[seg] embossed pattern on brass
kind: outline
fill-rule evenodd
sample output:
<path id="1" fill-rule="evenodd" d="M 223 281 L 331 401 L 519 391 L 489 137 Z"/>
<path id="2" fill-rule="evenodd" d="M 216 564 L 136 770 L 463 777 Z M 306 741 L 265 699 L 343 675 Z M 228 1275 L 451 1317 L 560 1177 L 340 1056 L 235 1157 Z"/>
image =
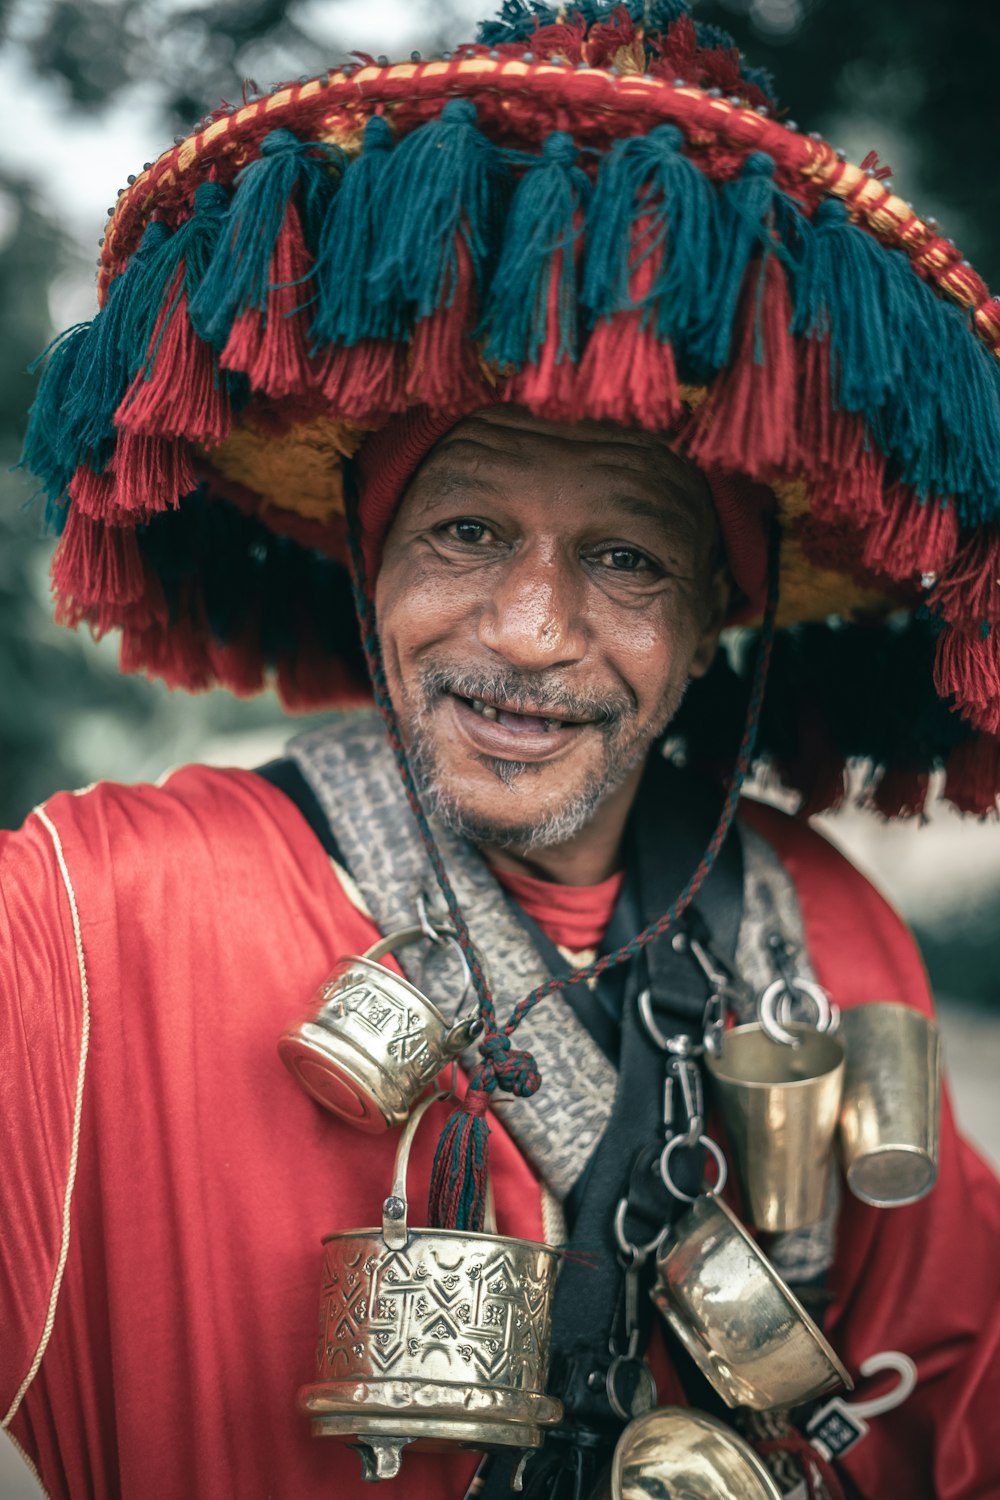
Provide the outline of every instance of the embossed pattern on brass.
<path id="1" fill-rule="evenodd" d="M 728 1207 L 714 1196 L 702 1195 L 680 1222 L 676 1237 L 666 1243 L 657 1257 L 657 1279 L 650 1296 L 713 1387 L 731 1407 L 746 1406 L 759 1411 L 795 1406 L 842 1385 L 852 1389 L 851 1378 L 811 1318 Z"/>
<path id="2" fill-rule="evenodd" d="M 712 1417 L 691 1409 L 664 1406 L 637 1419 L 626 1427 L 616 1446 L 609 1487 L 599 1500 L 781 1500 L 780 1491 L 760 1458 L 745 1440 Z"/>
<path id="3" fill-rule="evenodd" d="M 291 1073 L 320 1104 L 363 1131 L 373 1133 L 404 1124 L 415 1101 L 448 1063 L 459 1057 L 479 1028 L 473 1017 L 450 1024 L 442 1013 L 418 988 L 377 961 L 386 951 L 425 939 L 424 929 L 414 926 L 382 940 L 363 957 L 343 957 L 315 997 L 310 1015 L 284 1034 L 278 1042 L 279 1054 Z"/>
<path id="4" fill-rule="evenodd" d="M 399 1471 L 402 1449 L 415 1443 L 425 1447 L 454 1443 L 481 1450 L 513 1446 L 528 1450 L 541 1446 L 543 1428 L 562 1420 L 562 1403 L 546 1394 L 552 1302 L 561 1255 L 546 1244 L 488 1233 L 412 1228 L 407 1224 L 406 1169 L 412 1134 L 435 1094 L 417 1105 L 401 1138 L 391 1195 L 385 1200 L 382 1227 L 342 1231 L 325 1237 L 316 1380 L 299 1391 L 299 1408 L 311 1418 L 314 1434 L 352 1442 L 361 1452 L 366 1478 L 390 1477 Z"/>
<path id="5" fill-rule="evenodd" d="M 544 1389 L 551 1295 L 558 1253 L 534 1242 L 440 1230 L 411 1230 L 406 1249 L 389 1250 L 376 1230 L 332 1235 L 326 1239 L 317 1368 L 320 1381 L 364 1384 L 373 1395 L 382 1385 L 412 1376 L 423 1382 L 452 1382 L 468 1397 L 477 1393 L 493 1402 L 500 1392 L 532 1394 Z"/>

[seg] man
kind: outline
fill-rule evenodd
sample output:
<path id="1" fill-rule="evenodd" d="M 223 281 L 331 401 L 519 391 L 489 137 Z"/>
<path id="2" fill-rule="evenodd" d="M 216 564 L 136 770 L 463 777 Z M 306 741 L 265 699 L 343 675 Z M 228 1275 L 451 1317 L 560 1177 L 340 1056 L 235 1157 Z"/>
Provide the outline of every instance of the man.
<path id="1" fill-rule="evenodd" d="M 870 227 L 901 211 L 881 186 L 780 127 L 738 57 L 672 7 L 634 5 L 583 18 L 509 13 L 457 58 L 347 73 L 288 88 L 200 129 L 124 194 L 106 240 L 103 312 L 56 353 L 35 408 L 28 453 L 66 523 L 53 571 L 64 615 L 123 632 L 123 660 L 188 686 L 256 686 L 272 668 L 287 698 L 342 703 L 359 695 L 357 643 L 347 627 L 342 484 L 347 485 L 361 631 L 392 746 L 368 714 L 338 720 L 261 773 L 184 768 L 156 788 L 101 786 L 48 801 L 0 849 L 4 1017 L 3 1398 L 7 1426 L 50 1495 L 350 1495 L 362 1489 L 357 1460 L 294 1409 L 313 1372 L 321 1236 L 380 1221 L 393 1178 L 396 1133 L 362 1134 L 298 1090 L 274 1050 L 339 959 L 416 922 L 467 921 L 486 1032 L 464 1063 L 492 1105 L 490 1163 L 500 1234 L 570 1243 L 554 1306 L 553 1385 L 566 1417 L 524 1473 L 528 1493 L 556 1497 L 597 1482 L 653 1368 L 657 1404 L 723 1407 L 680 1350 L 627 1302 L 610 1220 L 621 1202 L 626 1248 L 646 1219 L 684 1235 L 678 1200 L 638 1164 L 679 1143 L 691 1196 L 700 1192 L 706 1141 L 700 1110 L 661 1112 L 666 1062 L 650 1038 L 668 1025 L 673 1057 L 699 1053 L 714 1001 L 751 1021 L 753 989 L 818 980 L 843 1009 L 884 998 L 931 1012 L 921 961 L 894 913 L 808 826 L 749 803 L 726 839 L 734 802 L 703 769 L 731 771 L 744 693 L 716 657 L 723 624 L 772 616 L 776 588 L 789 621 L 931 604 L 939 686 L 965 717 L 938 706 L 923 664 L 927 627 L 808 627 L 776 650 L 764 744 L 812 792 L 843 770 L 843 749 L 875 756 L 884 808 L 912 806 L 931 767 L 946 764 L 952 798 L 975 808 L 995 799 L 998 680 L 990 664 L 988 483 L 980 446 L 932 371 L 903 351 L 877 298 L 858 334 L 851 274 L 895 292 L 913 347 L 954 349 L 969 401 L 989 402 L 993 375 L 974 333 Z M 916 1388 L 864 1387 L 883 1414 L 818 1434 L 815 1408 L 742 1423 L 786 1493 L 974 1497 L 997 1488 L 997 1187 L 956 1133 L 945 1099 L 937 1187 L 911 1206 L 877 1211 L 833 1186 L 821 1221 L 767 1241 L 768 1257 L 808 1302 L 856 1382 L 888 1352 Z M 404 1453 L 399 1494 L 463 1496 L 479 1456 L 450 1445 Z M 992 337 L 984 292 L 912 215 L 892 231 Z M 439 1211 L 470 1164 L 483 1110 L 473 1089 L 433 1173 Z M 415 1223 L 448 1109 L 440 1102 L 414 1141 L 408 1192 Z M 454 1016 L 462 985 L 424 951 L 407 970 Z M 598 982 L 518 1005 L 563 968 L 600 954 Z M 697 887 L 693 905 L 665 939 L 634 941 Z M 702 770 L 671 770 L 661 753 L 668 730 Z M 696 947 L 739 977 L 714 988 L 694 958 Z M 502 1494 L 508 1469 L 500 1462 L 474 1482 Z M 751 691 L 742 766 L 762 708 Z M 420 793 L 413 819 L 394 760 Z M 837 720 L 851 708 L 871 739 Z M 619 1390 L 611 1354 L 631 1367 Z"/>

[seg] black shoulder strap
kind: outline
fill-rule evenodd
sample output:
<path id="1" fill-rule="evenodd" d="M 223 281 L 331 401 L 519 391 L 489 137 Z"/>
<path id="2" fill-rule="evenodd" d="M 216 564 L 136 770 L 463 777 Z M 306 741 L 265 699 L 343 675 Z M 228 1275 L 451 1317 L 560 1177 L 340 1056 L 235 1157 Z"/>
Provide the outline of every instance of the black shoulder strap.
<path id="1" fill-rule="evenodd" d="M 285 794 L 301 813 L 328 855 L 343 866 L 344 860 L 326 815 L 318 799 L 296 763 L 289 758 L 281 758 L 256 768 L 256 773 Z"/>

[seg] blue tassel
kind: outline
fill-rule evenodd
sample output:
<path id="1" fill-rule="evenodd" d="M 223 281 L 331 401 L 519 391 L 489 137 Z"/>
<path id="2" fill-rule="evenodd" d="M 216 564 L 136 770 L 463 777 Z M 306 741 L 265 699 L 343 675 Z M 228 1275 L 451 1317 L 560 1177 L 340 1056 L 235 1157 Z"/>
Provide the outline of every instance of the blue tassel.
<path id="1" fill-rule="evenodd" d="M 942 406 L 942 390 L 949 377 L 945 358 L 949 331 L 942 316 L 943 307 L 933 292 L 913 273 L 902 251 L 888 251 L 886 255 L 899 257 L 908 280 L 909 303 L 902 346 L 899 384 L 872 419 L 872 429 L 882 449 L 896 461 L 902 480 L 914 489 L 921 500 L 948 496 L 954 492 L 949 479 Z"/>
<path id="2" fill-rule="evenodd" d="M 68 459 L 72 452 L 75 466 L 86 461 L 95 472 L 101 473 L 111 455 L 115 441 L 114 416 L 146 349 L 131 342 L 131 321 L 135 299 L 142 298 L 145 274 L 169 236 L 165 225 L 157 220 L 147 226 L 140 245 L 122 273 L 111 282 L 105 304 L 91 324 L 79 360 L 79 376 L 67 390 L 65 402 L 58 418 L 60 452 Z"/>
<path id="3" fill-rule="evenodd" d="M 411 305 L 419 319 L 453 303 L 459 274 L 456 237 L 460 233 L 469 251 L 479 296 L 492 271 L 513 184 L 501 152 L 476 128 L 477 112 L 470 100 L 449 100 L 438 119 L 416 129 L 394 151 L 380 186 L 378 215 L 383 226 L 368 279 L 370 295 L 380 302 Z"/>
<path id="4" fill-rule="evenodd" d="M 745 276 L 754 255 L 778 254 L 793 277 L 802 251 L 800 241 L 804 231 L 804 221 L 795 206 L 774 185 L 774 160 L 764 152 L 755 152 L 746 158 L 739 178 L 724 184 L 719 193 L 718 250 L 711 268 L 709 291 L 699 324 L 688 340 L 688 353 L 701 379 L 724 367 L 729 361 L 736 316 Z"/>
<path id="5" fill-rule="evenodd" d="M 168 296 L 172 296 L 172 304 L 160 332 L 175 310 L 182 291 L 192 300 L 203 279 L 221 238 L 230 201 L 229 194 L 220 184 L 205 181 L 195 190 L 194 213 L 180 225 L 164 244 L 150 264 L 141 293 L 134 298 L 125 327 L 125 336 L 131 348 L 142 350 L 141 362 L 155 363 L 155 350 L 149 350 L 150 337 Z M 183 288 L 175 288 L 176 273 L 182 262 L 185 267 Z"/>
<path id="6" fill-rule="evenodd" d="M 266 317 L 271 289 L 270 263 L 294 196 L 306 242 L 314 241 L 337 186 L 338 174 L 329 169 L 346 159 L 339 149 L 312 142 L 302 142 L 289 131 L 280 129 L 271 132 L 261 143 L 261 156 L 238 173 L 235 192 L 215 252 L 190 304 L 191 322 L 198 336 L 222 351 L 236 317 L 254 308 Z"/>
<path id="7" fill-rule="evenodd" d="M 645 303 L 648 316 L 654 317 L 658 338 L 682 352 L 686 335 L 702 315 L 709 292 L 710 268 L 718 252 L 718 213 L 715 192 L 704 175 L 679 149 L 684 138 L 678 126 L 657 126 L 649 135 L 616 142 L 601 168 L 588 214 L 586 259 L 582 296 L 593 320 L 633 308 L 630 286 L 636 248 L 643 258 L 665 251 Z M 645 221 L 640 248 L 633 243 L 633 224 L 640 219 Z"/>
<path id="8" fill-rule="evenodd" d="M 871 417 L 900 383 L 908 323 L 914 314 L 913 274 L 905 260 L 882 249 L 872 237 L 850 222 L 846 206 L 835 198 L 820 203 L 805 241 L 805 252 L 796 285 L 795 334 L 830 341 L 834 401 L 842 409 Z"/>
<path id="9" fill-rule="evenodd" d="M 939 391 L 945 440 L 943 485 L 939 493 L 955 495 L 961 519 L 969 527 L 1000 520 L 1000 367 L 970 328 L 964 311 L 951 303 L 938 302 L 944 354 Z"/>
<path id="10" fill-rule="evenodd" d="M 67 514 L 66 507 L 60 504 L 77 465 L 78 451 L 75 442 L 67 443 L 60 417 L 69 392 L 81 374 L 91 323 L 79 323 L 61 333 L 28 369 L 33 372 L 43 360 L 47 360 L 29 416 L 22 451 L 16 468 L 28 470 L 40 481 L 42 491 L 47 497 L 45 524 L 47 530 L 61 533 Z"/>
<path id="11" fill-rule="evenodd" d="M 318 249 L 314 278 L 316 286 L 316 312 L 309 335 L 317 345 L 340 344 L 352 347 L 365 337 L 399 341 L 405 337 L 405 321 L 399 309 L 387 302 L 378 302 L 369 294 L 367 274 L 385 226 L 380 220 L 381 185 L 391 163 L 390 153 L 394 138 L 388 122 L 381 116 L 374 116 L 366 123 L 362 153 L 348 165 L 339 191 L 326 218 Z"/>
<path id="12" fill-rule="evenodd" d="M 578 212 L 586 210 L 592 190 L 585 172 L 575 164 L 578 152 L 571 135 L 556 131 L 545 140 L 540 161 L 529 167 L 515 193 L 505 232 L 502 253 L 487 302 L 481 328 L 488 330 L 485 357 L 503 367 L 512 366 L 521 371 L 528 364 L 536 364 L 546 337 L 555 254 L 562 251 L 557 291 L 558 336 L 553 363 L 577 357 L 577 298 L 574 247 L 581 230 L 575 221 Z"/>
<path id="13" fill-rule="evenodd" d="M 524 0 L 503 0 L 497 20 L 480 22 L 477 39 L 484 45 L 493 46 L 513 42 L 528 40 L 538 27 L 554 24 L 558 18 L 557 10 L 537 0 L 529 4 Z M 589 22 L 594 19 L 594 6 L 583 0 L 582 4 L 574 5 L 574 10 L 584 14 Z"/>
<path id="14" fill-rule="evenodd" d="M 530 40 L 537 28 L 554 25 L 567 19 L 567 9 L 572 17 L 581 16 L 588 27 L 597 22 L 609 22 L 621 5 L 622 0 L 579 0 L 570 7 L 546 4 L 541 0 L 503 0 L 498 19 L 479 23 L 478 40 L 487 46 Z M 665 32 L 670 25 L 690 12 L 689 0 L 627 0 L 625 7 L 634 22 L 644 24 L 647 31 L 652 33 Z"/>

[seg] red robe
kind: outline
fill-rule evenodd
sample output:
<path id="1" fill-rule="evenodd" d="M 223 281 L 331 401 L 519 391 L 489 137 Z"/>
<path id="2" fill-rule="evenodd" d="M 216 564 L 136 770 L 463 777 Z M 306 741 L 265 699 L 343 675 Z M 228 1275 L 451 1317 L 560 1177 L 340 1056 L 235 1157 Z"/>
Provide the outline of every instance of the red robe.
<path id="1" fill-rule="evenodd" d="M 4 1127 L 0 1174 L 0 1409 L 52 1499 L 119 1496 L 144 1500 L 245 1497 L 255 1500 L 347 1500 L 364 1495 L 357 1456 L 329 1439 L 313 1439 L 294 1394 L 312 1376 L 322 1234 L 379 1220 L 397 1136 L 364 1137 L 317 1108 L 276 1059 L 275 1038 L 303 1009 L 340 954 L 363 951 L 376 937 L 371 923 L 352 906 L 314 835 L 284 795 L 251 773 L 189 768 L 160 788 L 107 785 L 54 798 L 17 833 L 0 835 L 0 1116 Z M 974 1500 L 1000 1496 L 1000 1195 L 992 1176 L 957 1135 L 945 1101 L 939 1185 L 921 1204 L 880 1212 L 844 1195 L 827 1332 L 849 1369 L 886 1348 L 917 1360 L 920 1384 L 906 1403 L 878 1419 L 842 1465 L 864 1500 Z M 888 998 L 930 1009 L 925 973 L 904 925 L 860 876 L 814 832 L 767 809 L 748 807 L 745 816 L 775 846 L 797 886 L 811 954 L 819 977 L 842 1006 Z M 495 1121 L 493 1160 L 500 1231 L 541 1238 L 540 1194 L 530 1168 Z M 409 1454 L 385 1493 L 413 1500 L 461 1500 L 475 1456 Z M 437 1132 L 432 1121 L 417 1137 L 410 1194 L 421 1202 Z M 660 1401 L 683 1399 L 668 1376 Z"/>

